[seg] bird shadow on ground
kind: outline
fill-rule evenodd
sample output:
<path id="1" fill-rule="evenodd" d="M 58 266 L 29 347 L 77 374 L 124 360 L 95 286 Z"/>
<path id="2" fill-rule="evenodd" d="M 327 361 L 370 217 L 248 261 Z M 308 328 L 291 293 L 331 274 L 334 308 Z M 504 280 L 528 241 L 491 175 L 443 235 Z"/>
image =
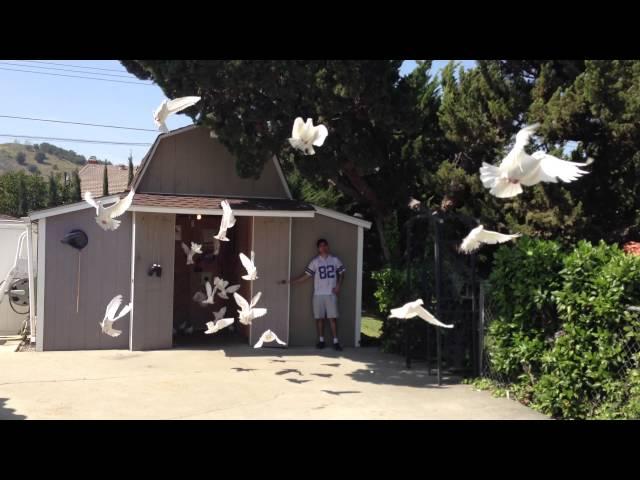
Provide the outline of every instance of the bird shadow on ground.
<path id="1" fill-rule="evenodd" d="M 361 393 L 361 391 L 349 390 L 338 391 L 336 390 L 322 390 L 322 392 L 333 395 L 338 396 L 346 394 L 357 394 Z"/>
<path id="2" fill-rule="evenodd" d="M 297 369 L 284 369 L 274 373 L 277 375 L 285 375 L 291 373 L 295 373 L 301 376 L 303 375 L 301 371 Z"/>
<path id="3" fill-rule="evenodd" d="M 0 420 L 25 420 L 27 416 L 15 414 L 15 409 L 4 407 L 8 399 L 6 398 L 0 398 Z"/>
<path id="4" fill-rule="evenodd" d="M 235 367 L 230 368 L 238 372 L 248 372 L 257 370 L 258 369 L 249 368 Z"/>
<path id="5" fill-rule="evenodd" d="M 332 377 L 333 374 L 329 373 L 311 373 L 311 375 L 320 377 L 324 378 L 328 378 Z"/>
<path id="6" fill-rule="evenodd" d="M 301 384 L 309 382 L 311 382 L 311 380 L 298 379 L 294 378 L 287 378 L 286 380 L 292 383 Z"/>

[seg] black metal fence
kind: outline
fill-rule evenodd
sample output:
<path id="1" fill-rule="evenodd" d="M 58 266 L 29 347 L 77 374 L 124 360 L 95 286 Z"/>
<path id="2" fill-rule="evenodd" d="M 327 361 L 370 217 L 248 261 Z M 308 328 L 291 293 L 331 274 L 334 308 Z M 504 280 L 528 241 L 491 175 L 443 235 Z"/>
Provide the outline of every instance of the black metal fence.
<path id="1" fill-rule="evenodd" d="M 475 255 L 464 255 L 458 251 L 461 240 L 476 223 L 470 218 L 430 212 L 417 215 L 406 224 L 406 245 L 405 260 L 408 289 L 414 288 L 419 291 L 427 309 L 435 315 L 442 323 L 455 325 L 451 330 L 435 327 L 419 319 L 407 320 L 405 327 L 405 351 L 407 368 L 411 368 L 413 360 L 425 361 L 430 374 L 435 367 L 439 385 L 443 372 L 466 375 L 480 375 L 481 355 L 479 336 L 478 282 Z M 414 235 L 414 230 L 420 222 L 428 226 L 428 232 L 418 239 Z M 416 268 L 420 273 L 417 286 L 412 284 Z M 423 248 L 414 249 L 416 239 Z"/>

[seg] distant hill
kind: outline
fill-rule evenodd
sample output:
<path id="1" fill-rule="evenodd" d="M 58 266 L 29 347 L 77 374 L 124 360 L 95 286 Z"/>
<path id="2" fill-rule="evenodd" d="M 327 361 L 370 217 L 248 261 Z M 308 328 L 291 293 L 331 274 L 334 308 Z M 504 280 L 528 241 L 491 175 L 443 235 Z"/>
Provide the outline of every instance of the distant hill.
<path id="1" fill-rule="evenodd" d="M 87 161 L 85 157 L 77 154 L 73 151 L 64 149 L 48 143 L 36 144 L 31 145 L 16 143 L 5 143 L 0 145 L 0 174 L 10 171 L 15 171 L 22 170 L 28 173 L 34 174 L 38 172 L 44 176 L 48 176 L 52 172 L 71 172 L 82 167 Z M 24 154 L 25 158 L 25 162 L 21 164 L 16 160 L 20 152 Z M 36 154 L 45 155 L 45 157 L 41 164 L 36 159 Z"/>

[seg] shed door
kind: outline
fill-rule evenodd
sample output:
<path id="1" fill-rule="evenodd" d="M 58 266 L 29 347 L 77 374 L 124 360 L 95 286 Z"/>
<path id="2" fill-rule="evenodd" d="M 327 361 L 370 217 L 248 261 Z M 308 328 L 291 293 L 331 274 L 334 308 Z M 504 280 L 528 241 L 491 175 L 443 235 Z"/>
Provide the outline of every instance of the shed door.
<path id="1" fill-rule="evenodd" d="M 134 212 L 134 248 L 133 312 L 132 316 L 130 350 L 142 350 L 172 348 L 173 308 L 174 258 L 175 248 L 175 215 L 171 214 L 148 213 Z M 162 269 L 160 277 L 147 275 L 153 263 L 161 265 Z"/>
<path id="2" fill-rule="evenodd" d="M 252 296 L 258 292 L 262 292 L 262 296 L 256 307 L 263 307 L 268 309 L 267 315 L 253 320 L 250 331 L 250 344 L 254 345 L 265 330 L 270 329 L 283 341 L 289 343 L 289 285 L 279 285 L 278 280 L 288 279 L 290 275 L 290 232 L 291 218 L 254 217 L 253 230 L 253 248 L 258 277 L 252 284 Z M 280 346 L 275 342 L 266 346 Z M 244 252 L 249 256 L 250 252 Z"/>

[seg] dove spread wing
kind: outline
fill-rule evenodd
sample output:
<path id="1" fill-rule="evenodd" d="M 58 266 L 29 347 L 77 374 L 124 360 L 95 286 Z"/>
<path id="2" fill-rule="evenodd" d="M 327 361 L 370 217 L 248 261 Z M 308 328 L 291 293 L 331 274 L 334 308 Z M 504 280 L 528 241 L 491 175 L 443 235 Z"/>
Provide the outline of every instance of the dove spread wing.
<path id="1" fill-rule="evenodd" d="M 258 292 L 251 300 L 251 308 L 252 308 L 257 304 L 261 297 L 261 292 Z"/>
<path id="2" fill-rule="evenodd" d="M 433 325 L 445 328 L 453 328 L 453 325 L 448 325 L 443 323 L 438 320 L 424 308 L 421 306 L 417 306 L 415 310 L 416 315 L 422 319 Z"/>
<path id="3" fill-rule="evenodd" d="M 244 313 L 250 309 L 249 305 L 245 299 L 240 295 L 238 293 L 234 293 L 233 295 L 235 300 L 237 304 L 241 309 Z"/>
<path id="4" fill-rule="evenodd" d="M 113 205 L 105 209 L 108 213 L 110 218 L 116 218 L 124 214 L 128 210 L 132 203 L 133 197 L 135 193 L 132 189 L 127 196 L 121 199 Z"/>
<path id="5" fill-rule="evenodd" d="M 486 230 L 482 230 L 478 235 L 478 240 L 483 243 L 491 244 L 502 243 L 509 241 L 520 236 L 520 234 L 503 234 L 496 232 Z"/>
<path id="6" fill-rule="evenodd" d="M 189 256 L 190 252 L 190 248 L 183 242 L 181 244 L 182 249 L 185 254 L 185 255 Z"/>
<path id="7" fill-rule="evenodd" d="M 129 304 L 122 308 L 122 309 L 118 315 L 114 318 L 114 322 L 115 321 L 123 317 L 128 314 L 131 310 L 132 309 L 132 305 L 130 302 Z"/>
<path id="8" fill-rule="evenodd" d="M 176 113 L 189 107 L 196 104 L 202 98 L 198 96 L 187 96 L 185 97 L 178 98 L 171 100 L 169 100 L 166 105 L 169 114 Z"/>
<path id="9" fill-rule="evenodd" d="M 328 131 L 326 127 L 323 125 L 319 125 L 315 127 L 315 133 L 314 138 L 313 145 L 318 146 L 322 146 L 324 142 L 328 135 Z"/>
<path id="10" fill-rule="evenodd" d="M 122 295 L 117 295 L 110 301 L 106 309 L 105 317 L 110 320 L 114 320 L 117 311 L 121 304 L 123 299 Z"/>
<path id="11" fill-rule="evenodd" d="M 208 298 L 212 297 L 213 295 L 213 289 L 211 283 L 207 281 L 205 284 L 206 294 Z"/>
<path id="12" fill-rule="evenodd" d="M 86 191 L 84 195 L 84 200 L 91 206 L 96 209 L 96 213 L 99 213 L 99 206 L 93 198 L 92 194 L 90 191 Z"/>
<path id="13" fill-rule="evenodd" d="M 533 153 L 532 157 L 540 161 L 540 171 L 541 177 L 540 181 L 543 181 L 555 183 L 557 177 L 564 182 L 572 182 L 588 172 L 580 169 L 579 167 L 586 166 L 586 163 L 579 163 L 563 160 L 541 151 Z"/>

